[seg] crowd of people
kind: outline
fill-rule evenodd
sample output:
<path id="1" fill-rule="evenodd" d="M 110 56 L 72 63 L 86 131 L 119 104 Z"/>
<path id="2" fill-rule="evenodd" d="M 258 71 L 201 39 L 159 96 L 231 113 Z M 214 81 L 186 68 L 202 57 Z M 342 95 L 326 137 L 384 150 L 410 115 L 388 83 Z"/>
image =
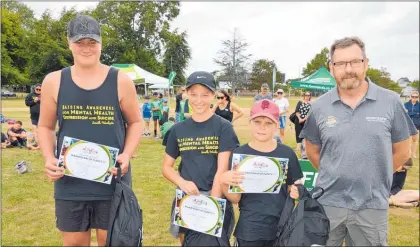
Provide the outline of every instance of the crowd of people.
<path id="1" fill-rule="evenodd" d="M 56 224 L 61 233 L 64 246 L 90 245 L 91 230 L 96 229 L 97 243 L 100 247 L 105 245 L 109 220 L 109 213 L 116 180 L 110 185 L 64 176 L 64 168 L 57 166 L 58 161 L 54 151 L 60 150 L 65 136 L 118 148 L 117 166 L 122 170 L 122 180 L 131 186 L 133 178 L 130 161 L 142 137 L 150 136 L 149 124 L 152 119 L 154 137 L 161 140 L 165 148 L 162 164 L 162 173 L 165 178 L 188 195 L 208 195 L 227 200 L 221 238 L 174 225 L 172 220 L 168 224 L 174 237 L 178 238 L 183 246 L 229 246 L 232 233 L 238 246 L 272 246 L 276 238 L 277 224 L 286 198 L 298 198 L 303 175 L 297 155 L 293 149 L 283 144 L 288 114 L 295 127 L 298 150 L 305 146 L 306 156 L 319 172 L 316 184 L 326 192 L 318 200 L 323 206 L 331 224 L 327 245 L 341 246 L 345 239 L 346 245 L 365 246 L 387 245 L 389 199 L 395 171 L 398 176 L 410 167 L 408 162 L 418 140 L 418 134 L 420 113 L 417 93 L 412 93 L 412 100 L 404 105 L 397 94 L 376 85 L 366 77 L 369 61 L 365 52 L 365 45 L 358 37 L 347 37 L 336 41 L 330 48 L 330 70 L 338 85 L 312 103 L 310 92 L 306 92 L 292 113 L 283 90 L 277 90 L 275 98 L 269 92 L 268 84 L 263 84 L 261 94 L 255 96 L 251 109 L 248 129 L 252 139 L 241 146 L 232 123 L 244 115 L 243 110 L 236 105 L 226 91 L 217 90 L 214 76 L 204 71 L 193 72 L 176 96 L 175 118 L 171 117 L 166 98 L 156 92 L 139 107 L 133 82 L 127 75 L 101 63 L 101 29 L 99 23 L 90 16 L 78 15 L 68 25 L 67 38 L 74 61 L 73 65 L 46 75 L 42 85 L 27 99 L 33 127 L 36 131 L 45 163 L 45 174 L 54 185 Z M 288 159 L 288 171 L 278 194 L 231 194 L 228 186 L 238 186 L 245 180 L 245 173 L 231 168 L 233 154 L 241 154 Z M 63 109 L 69 106 L 87 107 L 91 105 L 107 107 L 114 114 L 113 123 L 98 125 L 84 119 L 67 119 Z M 8 133 L 8 141 L 17 146 L 26 135 L 21 122 L 16 122 Z M 240 213 L 236 228 L 233 204 L 239 204 Z M 210 140 L 213 145 L 204 145 L 195 140 Z M 174 169 L 176 160 L 180 156 L 181 162 L 178 169 Z M 55 141 L 57 120 L 60 127 Z M 117 176 L 117 168 L 112 168 L 112 175 Z M 274 140 L 279 133 L 280 142 Z M 42 88 L 42 105 L 39 97 Z M 216 96 L 217 104 L 211 104 Z M 161 136 L 157 135 L 160 126 Z"/>

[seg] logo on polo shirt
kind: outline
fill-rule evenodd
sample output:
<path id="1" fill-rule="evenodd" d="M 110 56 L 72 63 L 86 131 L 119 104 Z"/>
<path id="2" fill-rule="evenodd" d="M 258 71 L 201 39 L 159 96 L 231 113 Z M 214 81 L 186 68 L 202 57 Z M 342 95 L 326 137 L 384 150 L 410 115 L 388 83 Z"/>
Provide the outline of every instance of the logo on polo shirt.
<path id="1" fill-rule="evenodd" d="M 387 118 L 383 117 L 366 117 L 366 120 L 370 122 L 380 122 L 382 123 L 387 121 Z"/>
<path id="2" fill-rule="evenodd" d="M 332 116 L 328 116 L 326 122 L 326 126 L 329 127 L 333 127 L 337 125 L 338 123 L 338 119 L 336 117 Z"/>

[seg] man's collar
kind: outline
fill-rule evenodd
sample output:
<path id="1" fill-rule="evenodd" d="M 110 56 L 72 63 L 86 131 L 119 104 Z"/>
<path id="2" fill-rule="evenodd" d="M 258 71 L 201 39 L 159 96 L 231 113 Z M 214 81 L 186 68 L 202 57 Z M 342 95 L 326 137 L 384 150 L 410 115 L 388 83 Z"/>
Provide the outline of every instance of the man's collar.
<path id="1" fill-rule="evenodd" d="M 377 99 L 378 86 L 374 83 L 367 77 L 365 79 L 368 84 L 368 90 L 366 95 L 366 99 L 374 100 L 378 100 Z M 331 97 L 331 102 L 332 104 L 336 102 L 336 101 L 340 101 L 340 98 L 338 92 L 338 86 L 337 86 L 332 89 L 330 97 Z"/>

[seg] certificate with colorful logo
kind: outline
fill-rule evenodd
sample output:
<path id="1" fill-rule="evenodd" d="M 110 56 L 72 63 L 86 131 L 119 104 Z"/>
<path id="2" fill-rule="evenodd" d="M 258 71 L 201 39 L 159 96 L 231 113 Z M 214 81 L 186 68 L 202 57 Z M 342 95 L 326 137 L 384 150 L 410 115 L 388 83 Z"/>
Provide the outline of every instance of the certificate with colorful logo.
<path id="1" fill-rule="evenodd" d="M 289 158 L 279 158 L 239 154 L 234 153 L 232 156 L 232 170 L 240 171 L 244 173 L 245 177 L 242 183 L 237 186 L 229 186 L 229 193 L 279 193 L 282 184 L 286 182 Z"/>
<path id="2" fill-rule="evenodd" d="M 176 202 L 174 210 L 174 218 L 173 220 L 174 224 L 179 226 L 203 233 L 218 237 L 221 237 L 225 213 L 226 203 L 226 199 L 222 199 L 204 195 L 194 196 L 187 195 L 183 190 L 176 189 Z"/>
<path id="3" fill-rule="evenodd" d="M 119 154 L 119 149 L 70 137 L 65 136 L 63 140 L 58 163 L 58 167 L 65 167 L 65 175 L 97 182 L 108 184 L 110 184 L 112 180 L 111 170 L 115 167 L 118 154 Z"/>

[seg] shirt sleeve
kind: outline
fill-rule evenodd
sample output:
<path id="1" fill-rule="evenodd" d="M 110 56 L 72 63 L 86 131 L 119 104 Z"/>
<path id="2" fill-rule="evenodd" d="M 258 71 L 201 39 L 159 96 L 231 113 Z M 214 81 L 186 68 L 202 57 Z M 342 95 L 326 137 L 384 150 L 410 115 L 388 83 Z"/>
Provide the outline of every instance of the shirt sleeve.
<path id="1" fill-rule="evenodd" d="M 415 128 L 414 126 L 410 126 L 410 125 L 414 125 L 411 120 L 406 111 L 401 100 L 397 99 L 396 98 L 394 105 L 394 117 L 391 122 L 391 137 L 392 143 L 396 143 L 402 141 L 406 139 L 410 136 L 410 128 Z"/>
<path id="2" fill-rule="evenodd" d="M 166 134 L 167 137 L 168 135 L 166 142 L 162 144 L 165 146 L 166 146 L 165 152 L 170 156 L 175 159 L 180 155 L 180 153 L 177 139 L 176 134 L 174 128 L 171 128 Z"/>
<path id="3" fill-rule="evenodd" d="M 308 114 L 308 118 L 306 120 L 303 128 L 300 133 L 299 137 L 309 141 L 311 144 L 318 145 L 318 146 L 322 144 L 322 142 L 320 138 L 320 132 L 319 127 L 317 123 L 315 109 L 313 108 L 312 107 Z"/>
<path id="4" fill-rule="evenodd" d="M 233 150 L 239 146 L 239 141 L 237 136 L 234 130 L 232 125 L 229 123 L 225 124 L 223 124 L 221 134 L 220 132 L 219 139 L 219 152 L 233 151 Z"/>
<path id="5" fill-rule="evenodd" d="M 303 176 L 302 172 L 298 158 L 294 152 L 292 150 L 291 153 L 288 165 L 288 170 L 287 179 L 286 181 L 287 185 L 293 185 L 295 181 L 296 181 L 302 178 Z"/>

